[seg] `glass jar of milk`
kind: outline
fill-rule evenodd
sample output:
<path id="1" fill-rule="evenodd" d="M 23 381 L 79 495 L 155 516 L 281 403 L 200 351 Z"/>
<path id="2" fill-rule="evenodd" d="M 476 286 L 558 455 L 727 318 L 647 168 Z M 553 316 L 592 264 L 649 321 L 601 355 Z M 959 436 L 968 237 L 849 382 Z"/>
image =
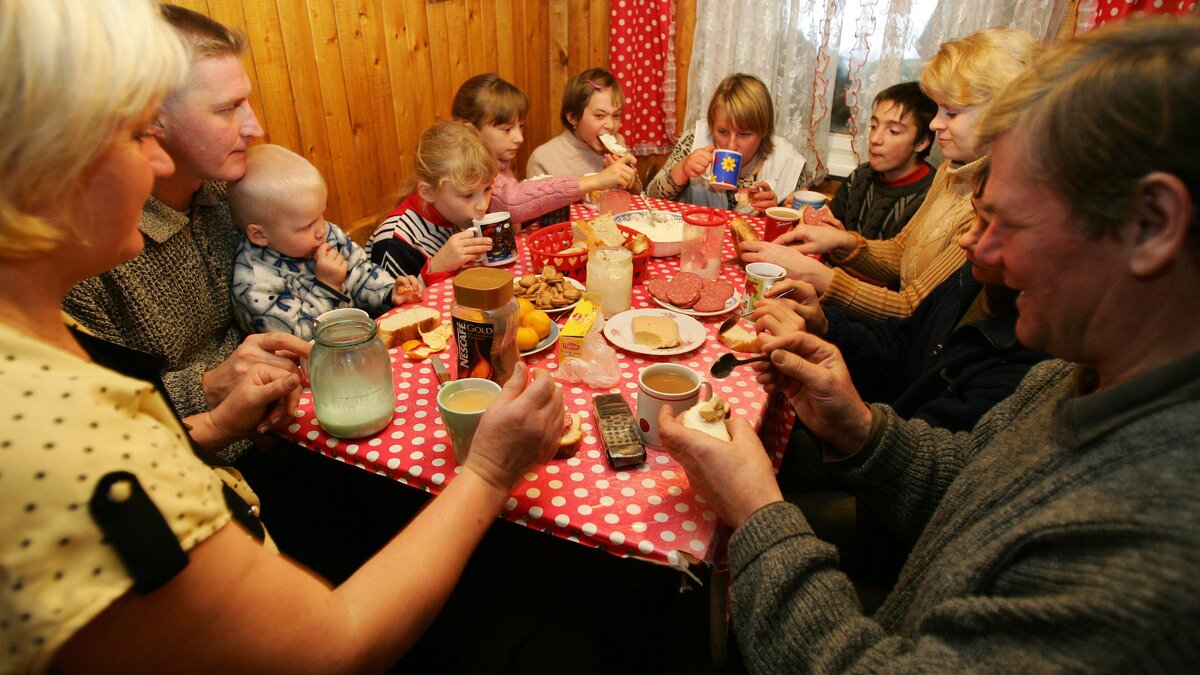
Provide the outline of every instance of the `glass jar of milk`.
<path id="1" fill-rule="evenodd" d="M 601 296 L 603 317 L 608 318 L 630 308 L 633 277 L 632 252 L 622 247 L 600 247 L 589 250 L 586 271 L 586 290 Z"/>
<path id="2" fill-rule="evenodd" d="M 392 372 L 388 350 L 377 336 L 377 327 L 374 320 L 364 316 L 351 316 L 319 322 L 314 329 L 314 344 L 308 362 L 308 373 L 313 395 L 316 416 L 322 427 L 330 434 L 339 438 L 358 438 L 373 435 L 388 425 L 394 412 L 394 400 Z"/>

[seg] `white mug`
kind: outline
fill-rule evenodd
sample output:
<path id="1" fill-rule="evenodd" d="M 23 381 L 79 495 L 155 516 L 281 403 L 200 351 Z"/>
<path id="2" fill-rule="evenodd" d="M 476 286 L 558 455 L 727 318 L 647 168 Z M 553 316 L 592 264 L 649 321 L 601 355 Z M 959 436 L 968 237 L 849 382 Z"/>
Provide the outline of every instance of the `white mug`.
<path id="1" fill-rule="evenodd" d="M 671 363 L 660 363 L 643 368 L 638 376 L 637 422 L 645 444 L 657 446 L 661 445 L 658 426 L 658 418 L 662 407 L 667 406 L 672 410 L 672 414 L 677 416 L 693 406 L 701 400 L 701 389 L 707 389 L 703 401 L 712 398 L 712 385 L 695 371 L 682 365 Z M 656 382 L 660 388 L 664 384 L 679 384 L 682 386 L 666 386 L 666 390 L 655 387 Z M 678 378 L 682 378 L 686 383 L 680 383 Z"/>

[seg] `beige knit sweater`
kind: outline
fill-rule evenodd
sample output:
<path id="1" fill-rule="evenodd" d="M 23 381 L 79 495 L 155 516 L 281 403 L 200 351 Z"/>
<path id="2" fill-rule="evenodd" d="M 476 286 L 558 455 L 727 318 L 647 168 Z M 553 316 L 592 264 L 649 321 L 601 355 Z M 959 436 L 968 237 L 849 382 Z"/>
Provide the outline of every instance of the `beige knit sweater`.
<path id="1" fill-rule="evenodd" d="M 867 240 L 858 235 L 856 248 L 844 258 L 831 260 L 836 266 L 848 268 L 888 285 L 884 287 L 859 279 L 842 269 L 835 268 L 833 278 L 821 301 L 844 309 L 848 315 L 859 320 L 880 320 L 892 317 L 907 317 L 928 294 L 966 261 L 965 254 L 956 241 L 975 219 L 971 203 L 972 179 L 987 158 L 981 158 L 969 164 L 953 167 L 948 160 L 938 170 L 924 202 L 904 229 L 894 238 L 887 240 Z"/>

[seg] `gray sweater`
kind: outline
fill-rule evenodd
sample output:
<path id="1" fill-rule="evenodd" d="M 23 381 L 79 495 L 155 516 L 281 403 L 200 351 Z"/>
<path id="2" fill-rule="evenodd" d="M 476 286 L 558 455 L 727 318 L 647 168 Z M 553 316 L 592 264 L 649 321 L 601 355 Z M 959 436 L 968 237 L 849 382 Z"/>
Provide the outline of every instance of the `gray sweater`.
<path id="1" fill-rule="evenodd" d="M 984 417 L 973 432 L 953 434 L 899 418 L 886 406 L 875 406 L 876 424 L 866 448 L 837 464 L 892 530 L 917 542 L 894 590 L 874 618 L 863 616 L 849 580 L 837 570 L 836 549 L 818 540 L 797 508 L 781 503 L 760 509 L 730 539 L 734 627 L 747 664 L 752 672 L 857 671 L 962 672 L 967 670 L 1157 672 L 1194 670 L 1200 660 L 1200 416 L 1200 353 L 1090 395 L 1086 370 L 1057 360 L 1035 366 L 1015 393 Z"/>

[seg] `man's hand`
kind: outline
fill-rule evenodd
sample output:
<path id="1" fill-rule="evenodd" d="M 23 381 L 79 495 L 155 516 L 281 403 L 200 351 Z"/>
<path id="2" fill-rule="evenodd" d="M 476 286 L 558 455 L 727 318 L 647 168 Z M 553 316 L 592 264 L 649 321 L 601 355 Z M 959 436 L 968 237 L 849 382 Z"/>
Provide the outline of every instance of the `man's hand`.
<path id="1" fill-rule="evenodd" d="M 791 332 L 804 331 L 820 336 L 824 335 L 828 329 L 828 322 L 820 302 L 820 295 L 812 284 L 803 281 L 791 279 L 783 279 L 769 288 L 764 297 L 750 317 L 759 332 L 766 332 L 776 336 L 781 336 Z M 791 295 L 785 298 L 776 297 L 789 289 L 794 289 Z"/>
<path id="2" fill-rule="evenodd" d="M 433 272 L 449 272 L 457 270 L 475 259 L 491 250 L 492 240 L 487 237 L 477 237 L 474 230 L 467 229 L 450 236 L 447 241 L 428 263 L 429 270 Z"/>
<path id="3" fill-rule="evenodd" d="M 256 364 L 263 364 L 285 372 L 299 375 L 299 361 L 307 357 L 312 347 L 309 343 L 291 334 L 273 332 L 248 336 L 226 360 L 202 376 L 202 385 L 209 409 L 213 410 L 222 402 Z M 299 392 L 297 391 L 289 409 L 293 411 L 298 403 Z"/>
<path id="4" fill-rule="evenodd" d="M 792 247 L 804 254 L 817 255 L 835 252 L 842 256 L 849 255 L 855 248 L 857 241 L 854 235 L 836 227 L 825 225 L 810 225 L 800 224 L 775 239 L 773 243 Z"/>
<path id="5" fill-rule="evenodd" d="M 423 297 L 423 285 L 419 279 L 410 275 L 404 275 L 397 278 L 391 294 L 391 302 L 393 306 L 399 306 L 410 303 L 418 303 L 422 301 Z"/>
<path id="6" fill-rule="evenodd" d="M 518 363 L 497 398 L 482 416 L 471 446 L 465 465 L 499 490 L 507 493 L 530 467 L 544 463 L 554 456 L 563 430 L 564 405 L 562 392 L 548 372 L 536 368 L 531 375 L 524 363 Z"/>
<path id="7" fill-rule="evenodd" d="M 315 254 L 316 276 L 319 281 L 335 289 L 341 290 L 348 273 L 348 264 L 345 258 L 330 243 L 326 242 L 320 245 Z"/>
<path id="8" fill-rule="evenodd" d="M 753 427 L 745 419 L 735 419 L 726 422 L 732 438 L 729 442 L 719 440 L 707 434 L 685 427 L 677 421 L 669 406 L 662 406 L 658 421 L 661 439 L 667 452 L 683 466 L 693 487 L 714 509 L 720 519 L 736 529 L 751 515 L 763 506 L 782 500 L 771 462 Z"/>
<path id="9" fill-rule="evenodd" d="M 833 271 L 822 263 L 805 254 L 796 247 L 758 240 L 743 241 L 740 250 L 740 259 L 746 263 L 759 262 L 769 262 L 783 267 L 788 277 L 809 283 L 820 293 L 824 293 L 833 277 Z"/>
<path id="10" fill-rule="evenodd" d="M 763 351 L 771 355 L 771 360 L 752 364 L 758 375 L 757 380 L 769 392 L 779 391 L 788 398 L 800 419 L 811 431 L 827 441 L 842 454 L 849 455 L 861 448 L 869 434 L 873 415 L 858 393 L 840 353 L 835 346 L 807 332 L 794 332 L 779 336 L 760 334 L 759 338 Z"/>
<path id="11" fill-rule="evenodd" d="M 269 413 L 278 411 L 287 423 L 293 415 L 300 391 L 300 378 L 298 374 L 263 364 L 254 364 L 221 403 L 208 413 L 211 437 L 195 440 L 220 446 L 253 433 L 264 433 L 279 426 L 270 420 Z"/>

